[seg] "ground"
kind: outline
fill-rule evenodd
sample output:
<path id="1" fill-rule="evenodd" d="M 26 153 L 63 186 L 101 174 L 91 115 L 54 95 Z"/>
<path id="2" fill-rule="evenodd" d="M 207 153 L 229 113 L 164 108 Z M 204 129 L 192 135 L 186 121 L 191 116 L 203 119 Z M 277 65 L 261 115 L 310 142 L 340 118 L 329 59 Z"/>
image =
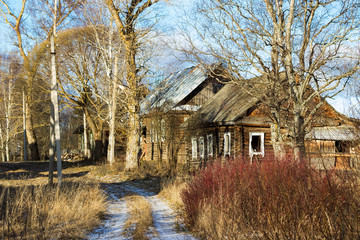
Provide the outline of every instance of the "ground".
<path id="1" fill-rule="evenodd" d="M 150 207 L 150 211 L 152 218 L 150 225 L 146 227 L 144 234 L 140 239 L 195 239 L 186 231 L 176 213 L 165 201 L 158 196 L 160 189 L 160 179 L 148 177 L 141 179 L 124 180 L 124 174 L 120 173 L 116 174 L 116 171 L 110 171 L 103 167 L 98 168 L 86 162 L 77 162 L 73 163 L 67 162 L 63 162 L 63 175 L 64 179 L 91 179 L 100 183 L 102 188 L 107 196 L 107 211 L 101 224 L 88 233 L 87 239 L 139 239 L 132 234 L 136 224 L 129 223 L 130 215 L 134 214 L 134 209 L 129 206 L 133 203 L 133 196 L 141 196 Z M 25 163 L 0 163 L 0 184 L 4 186 L 34 185 L 47 182 L 48 174 L 48 162 L 27 162 Z M 142 213 L 140 212 L 140 218 Z"/>

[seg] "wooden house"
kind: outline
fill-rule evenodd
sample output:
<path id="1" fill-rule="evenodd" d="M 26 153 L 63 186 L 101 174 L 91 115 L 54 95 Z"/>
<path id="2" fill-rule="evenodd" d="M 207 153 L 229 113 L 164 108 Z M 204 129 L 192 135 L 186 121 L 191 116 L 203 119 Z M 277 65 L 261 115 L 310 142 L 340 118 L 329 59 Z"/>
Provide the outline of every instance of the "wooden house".
<path id="1" fill-rule="evenodd" d="M 273 145 L 271 139 L 271 125 L 272 121 L 269 117 L 269 112 L 266 105 L 262 103 L 263 95 L 258 91 L 246 91 L 238 85 L 228 83 L 221 90 L 208 101 L 185 123 L 182 126 L 187 134 L 185 140 L 187 148 L 187 158 L 191 167 L 195 168 L 203 165 L 208 161 L 215 158 L 221 158 L 223 159 L 242 156 L 251 160 L 256 159 L 261 160 L 272 159 L 274 155 Z M 356 130 L 349 119 L 345 116 L 339 113 L 328 104 L 324 103 L 312 120 L 311 125 L 311 130 L 306 136 L 306 148 L 307 154 L 314 166 L 318 168 L 349 168 L 353 166 L 353 161 L 357 152 L 354 142 L 359 136 L 355 134 Z M 291 152 L 290 140 L 285 145 L 285 151 Z M 286 135 L 286 131 L 282 129 L 283 135 Z"/>
<path id="2" fill-rule="evenodd" d="M 165 79 L 156 92 L 148 96 L 142 105 L 143 127 L 143 158 L 147 161 L 155 161 L 161 164 L 170 165 L 173 169 L 179 165 L 195 168 L 200 167 L 210 160 L 220 158 L 224 159 L 242 156 L 251 159 L 263 159 L 272 158 L 274 154 L 271 138 L 271 122 L 267 105 L 262 102 L 266 93 L 266 88 L 261 86 L 262 78 L 256 78 L 258 86 L 256 91 L 249 89 L 245 91 L 243 87 L 232 83 L 223 84 L 225 80 L 219 79 L 201 67 L 197 66 L 176 73 Z M 306 135 L 306 151 L 312 162 L 318 168 L 326 167 L 349 168 L 353 165 L 352 161 L 357 151 L 354 145 L 348 145 L 358 139 L 354 128 L 348 118 L 335 111 L 329 104 L 325 103 L 319 110 L 310 125 L 312 130 Z M 291 145 L 285 143 L 286 150 L 291 151 Z M 284 129 L 282 135 L 287 135 Z"/>
<path id="3" fill-rule="evenodd" d="M 169 165 L 173 168 L 186 163 L 186 151 L 183 139 L 184 134 L 180 127 L 184 122 L 206 102 L 218 92 L 224 85 L 219 78 L 213 74 L 222 66 L 215 67 L 212 71 L 205 69 L 200 66 L 195 66 L 170 75 L 158 86 L 156 91 L 149 95 L 141 105 L 142 123 L 142 159 L 146 161 L 155 161 L 159 164 L 164 165 Z"/>

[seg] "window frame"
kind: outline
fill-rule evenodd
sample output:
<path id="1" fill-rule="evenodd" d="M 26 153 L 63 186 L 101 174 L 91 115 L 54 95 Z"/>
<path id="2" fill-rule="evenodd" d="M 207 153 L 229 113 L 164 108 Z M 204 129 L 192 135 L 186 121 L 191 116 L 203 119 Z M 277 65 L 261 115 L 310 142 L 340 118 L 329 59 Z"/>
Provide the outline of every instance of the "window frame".
<path id="1" fill-rule="evenodd" d="M 193 137 L 191 141 L 192 143 L 192 159 L 197 159 L 197 138 L 195 137 Z"/>
<path id="2" fill-rule="evenodd" d="M 155 127 L 154 129 L 155 125 L 154 127 L 154 122 L 152 119 L 150 129 L 150 142 L 153 142 L 151 143 L 155 142 L 155 138 L 154 140 L 155 136 Z"/>
<path id="3" fill-rule="evenodd" d="M 205 140 L 203 136 L 202 136 L 200 137 L 199 138 L 199 157 L 203 159 L 205 156 Z"/>
<path id="4" fill-rule="evenodd" d="M 208 134 L 207 137 L 207 155 L 208 157 L 212 157 L 213 155 L 213 134 Z"/>
<path id="5" fill-rule="evenodd" d="M 166 123 L 165 119 L 161 119 L 160 124 L 160 136 L 161 142 L 164 142 L 166 139 Z"/>
<path id="6" fill-rule="evenodd" d="M 265 133 L 263 132 L 250 132 L 249 135 L 249 154 L 252 158 L 253 155 L 261 155 L 263 158 L 265 154 L 265 146 L 264 137 Z M 260 151 L 253 151 L 252 146 L 252 137 L 254 136 L 260 136 L 261 143 L 260 144 Z"/>
<path id="7" fill-rule="evenodd" d="M 224 135 L 224 148 L 223 146 L 224 152 L 224 156 L 231 156 L 231 132 L 225 132 Z M 226 144 L 227 135 L 228 137 L 228 141 Z M 226 147 L 227 145 L 227 149 Z"/>

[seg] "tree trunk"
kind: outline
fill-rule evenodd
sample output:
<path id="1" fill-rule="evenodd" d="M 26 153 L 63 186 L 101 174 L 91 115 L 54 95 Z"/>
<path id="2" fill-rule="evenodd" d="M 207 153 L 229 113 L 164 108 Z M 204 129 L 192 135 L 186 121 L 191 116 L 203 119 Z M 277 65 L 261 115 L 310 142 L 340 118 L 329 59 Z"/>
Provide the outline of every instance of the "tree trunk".
<path id="1" fill-rule="evenodd" d="M 103 147 L 104 149 L 102 138 L 102 131 L 96 130 L 97 131 L 93 132 L 95 146 L 94 147 L 93 157 L 95 162 L 99 161 L 103 156 Z"/>
<path id="2" fill-rule="evenodd" d="M 115 56 L 113 79 L 112 80 L 112 92 L 110 104 L 109 109 L 110 107 L 110 114 L 109 127 L 110 129 L 108 142 L 109 140 L 108 147 L 108 162 L 109 162 L 111 166 L 115 161 L 115 120 L 116 116 L 117 98 L 117 87 L 118 67 L 118 58 L 119 57 Z"/>
<path id="3" fill-rule="evenodd" d="M 50 123 L 50 135 L 49 154 L 49 176 L 48 181 L 49 185 L 52 185 L 53 183 L 53 177 L 55 162 L 55 143 L 54 122 L 54 117 L 53 119 L 54 113 L 54 108 L 52 104 L 51 104 Z"/>
<path id="4" fill-rule="evenodd" d="M 9 147 L 10 143 L 10 120 L 12 116 L 11 112 L 12 108 L 11 95 L 12 97 L 12 88 L 11 83 L 8 83 L 8 97 L 6 107 L 6 114 L 5 112 L 6 118 L 6 126 L 5 143 L 5 147 L 6 161 L 10 161 L 10 151 Z"/>
<path id="5" fill-rule="evenodd" d="M 281 129 L 279 125 L 274 123 L 272 123 L 271 126 L 271 140 L 274 152 L 274 156 L 276 160 L 285 160 L 286 154 L 284 146 L 284 143 L 282 139 L 281 133 Z"/>
<path id="6" fill-rule="evenodd" d="M 126 66 L 127 74 L 126 78 L 130 91 L 128 99 L 129 123 L 128 139 L 127 143 L 126 162 L 125 170 L 130 171 L 137 169 L 139 165 L 138 160 L 139 160 L 140 144 L 140 132 L 139 93 L 138 85 L 139 85 L 137 73 L 136 58 L 135 58 L 137 51 L 136 41 L 134 29 L 130 25 L 125 31 L 127 34 L 125 38 L 126 54 Z"/>
<path id="7" fill-rule="evenodd" d="M 128 139 L 127 144 L 126 159 L 126 163 L 125 170 L 129 171 L 136 170 L 138 167 L 138 156 L 140 149 L 140 117 L 139 113 L 134 111 L 130 111 L 129 116 L 129 124 Z M 133 109 L 136 107 L 134 106 L 129 109 Z"/>
<path id="8" fill-rule="evenodd" d="M 305 159 L 305 134 L 304 123 L 304 119 L 299 112 L 295 111 L 294 116 L 294 154 L 295 160 L 300 161 L 304 161 Z"/>
<path id="9" fill-rule="evenodd" d="M 90 159 L 90 155 L 88 143 L 87 128 L 86 114 L 84 112 L 83 114 L 83 119 L 84 127 L 83 131 L 84 140 L 83 145 L 84 143 L 84 157 L 88 159 L 89 157 Z"/>
<path id="10" fill-rule="evenodd" d="M 26 120 L 26 133 L 27 141 L 29 148 L 29 160 L 34 161 L 38 161 L 40 160 L 40 156 L 38 146 L 37 139 L 33 128 L 33 124 L 31 114 L 31 110 L 27 102 L 25 102 Z"/>
<path id="11" fill-rule="evenodd" d="M 5 158 L 4 145 L 4 140 L 3 138 L 2 127 L 0 123 L 0 141 L 1 157 L 2 161 L 5 162 Z"/>
<path id="12" fill-rule="evenodd" d="M 99 121 L 96 123 L 91 117 L 88 112 L 86 108 L 84 110 L 86 116 L 87 122 L 88 123 L 91 130 L 95 145 L 94 146 L 93 152 L 91 153 L 92 157 L 91 155 L 92 158 L 95 162 L 101 159 L 102 156 L 103 158 L 103 150 L 104 148 L 102 139 L 103 133 L 103 122 Z"/>

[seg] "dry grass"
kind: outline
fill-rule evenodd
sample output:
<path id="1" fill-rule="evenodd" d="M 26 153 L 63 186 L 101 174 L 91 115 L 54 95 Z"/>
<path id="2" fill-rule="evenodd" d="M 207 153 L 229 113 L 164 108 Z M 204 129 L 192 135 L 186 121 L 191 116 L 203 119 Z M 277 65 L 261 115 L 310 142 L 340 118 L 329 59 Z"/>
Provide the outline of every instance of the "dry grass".
<path id="1" fill-rule="evenodd" d="M 116 175 L 124 172 L 124 168 L 125 164 L 124 162 L 116 162 L 112 165 L 108 164 L 106 164 L 95 166 L 91 166 L 90 171 L 90 175 L 100 177 L 111 175 Z"/>
<path id="2" fill-rule="evenodd" d="M 7 187 L 0 187 L 0 227 L 0 238 L 5 239 L 57 239 L 61 238 L 66 239 L 75 239 L 84 237 L 86 233 L 100 223 L 101 217 L 106 208 L 105 201 L 105 195 L 100 189 L 98 184 L 81 181 L 65 181 L 60 188 L 45 185 L 33 186 Z"/>
<path id="3" fill-rule="evenodd" d="M 173 208 L 177 210 L 181 210 L 183 208 L 184 204 L 181 197 L 181 192 L 186 188 L 187 184 L 185 181 L 181 180 L 170 180 L 162 183 L 161 188 L 161 192 L 160 190 L 159 196 L 165 199 Z"/>
<path id="4" fill-rule="evenodd" d="M 153 224 L 153 219 L 152 215 L 151 206 L 149 202 L 147 201 L 145 197 L 137 195 L 133 195 L 135 196 L 130 196 L 125 198 L 127 202 L 129 209 L 130 216 L 127 221 L 125 225 L 125 232 L 127 236 L 132 239 L 149 239 L 148 234 L 152 232 L 149 230 L 153 230 L 152 234 L 156 234 L 152 228 Z"/>

